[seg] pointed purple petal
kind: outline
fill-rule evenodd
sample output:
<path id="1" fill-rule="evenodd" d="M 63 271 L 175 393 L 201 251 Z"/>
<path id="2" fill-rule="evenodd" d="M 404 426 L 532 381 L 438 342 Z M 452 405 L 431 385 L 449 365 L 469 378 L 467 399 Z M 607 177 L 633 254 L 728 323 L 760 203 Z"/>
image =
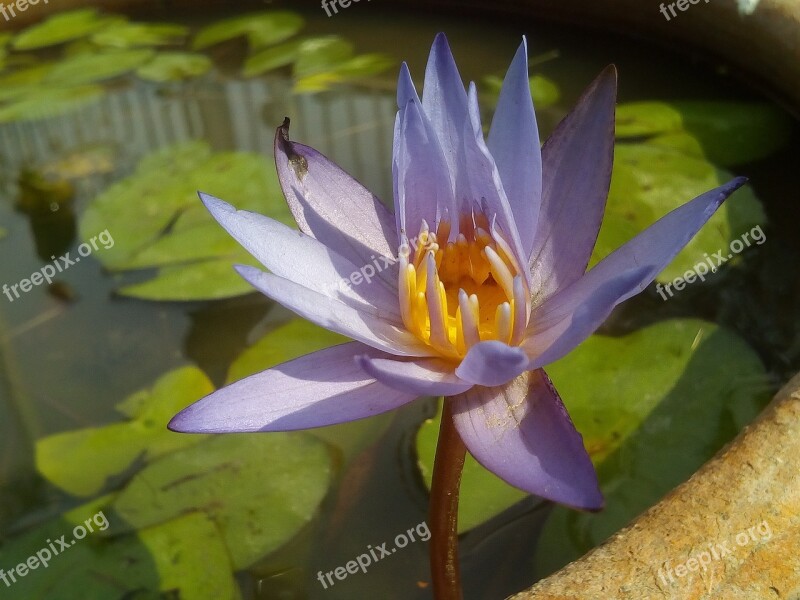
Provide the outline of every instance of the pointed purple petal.
<path id="1" fill-rule="evenodd" d="M 422 396 L 451 396 L 462 393 L 471 388 L 474 384 L 463 381 L 454 374 L 452 364 L 440 359 L 429 359 L 399 360 L 384 358 L 374 358 L 364 355 L 356 358 L 358 363 L 365 371 L 369 375 L 391 388 Z"/>
<path id="2" fill-rule="evenodd" d="M 391 323 L 386 315 L 356 309 L 341 302 L 318 293 L 290 281 L 248 266 L 238 265 L 236 269 L 242 277 L 257 289 L 269 297 L 300 316 L 322 327 L 349 337 L 393 355 L 406 356 L 430 356 L 436 353 L 406 330 Z"/>
<path id="3" fill-rule="evenodd" d="M 597 238 L 609 189 L 613 159 L 616 89 L 616 69 L 611 65 L 602 72 L 586 91 L 568 116 L 559 124 L 542 149 L 543 170 L 542 201 L 530 264 L 533 284 L 532 291 L 536 298 L 543 299 L 575 281 L 584 274 Z"/>
<path id="4" fill-rule="evenodd" d="M 522 375 L 504 387 L 486 388 L 476 387 L 453 400 L 454 422 L 467 448 L 478 462 L 510 484 L 538 496 L 579 509 L 597 510 L 603 507 L 604 501 L 598 485 L 596 474 L 582 441 L 555 389 L 544 371 L 538 370 Z"/>
<path id="5" fill-rule="evenodd" d="M 398 233 L 404 233 L 410 237 L 416 236 L 424 219 L 430 227 L 435 228 L 445 211 L 452 213 L 455 208 L 453 192 L 446 162 L 442 150 L 429 122 L 416 101 L 410 100 L 398 114 L 399 121 L 394 142 L 394 155 L 393 174 L 396 218 Z"/>
<path id="6" fill-rule="evenodd" d="M 238 381 L 215 392 L 185 409 L 173 418 L 169 425 L 170 430 L 181 432 L 206 433 L 285 431 L 312 428 L 355 420 L 379 414 L 396 408 L 414 399 L 415 395 L 402 393 L 387 387 L 365 374 L 354 362 L 354 356 L 366 354 L 375 358 L 386 355 L 361 344 L 353 342 L 318 351 Z"/>
<path id="7" fill-rule="evenodd" d="M 398 79 L 397 94 L 397 103 L 398 109 L 403 109 L 409 101 L 414 101 L 421 106 L 421 102 L 413 82 L 407 63 L 403 62 L 401 65 L 400 72 Z"/>
<path id="8" fill-rule="evenodd" d="M 357 265 L 367 265 L 377 256 L 394 257 L 398 247 L 398 241 L 393 216 L 380 201 L 359 183 L 330 160 L 312 148 L 289 140 L 288 119 L 277 131 L 274 144 L 276 167 L 283 192 L 290 209 L 301 231 L 316 239 Z M 378 275 L 389 283 L 393 279 L 390 273 L 383 272 Z"/>
<path id="9" fill-rule="evenodd" d="M 470 198 L 479 204 L 490 220 L 495 219 L 514 252 L 518 265 L 526 265 L 527 254 L 523 249 L 520 239 L 520 235 L 494 159 L 484 141 L 476 88 L 474 82 L 470 84 L 468 96 L 468 119 L 465 125 L 464 145 L 465 165 L 460 181 L 467 187 L 456 187 L 456 195 L 460 198 Z M 528 277 L 529 273 L 523 270 L 523 275 Z"/>
<path id="10" fill-rule="evenodd" d="M 468 352 L 454 373 L 464 381 L 483 386 L 495 386 L 502 385 L 515 378 L 526 369 L 529 362 L 527 354 L 520 347 L 513 347 L 498 341 L 485 341 L 474 345 Z"/>
<path id="11" fill-rule="evenodd" d="M 459 156 L 461 152 L 464 124 L 467 119 L 467 101 L 466 92 L 446 37 L 443 33 L 439 33 L 434 40 L 426 67 L 422 102 L 423 110 L 430 121 L 442 148 L 449 167 L 448 171 L 454 178 L 464 160 Z"/>
<path id="12" fill-rule="evenodd" d="M 672 211 L 605 258 L 575 283 L 533 308 L 523 347 L 535 358 L 530 368 L 542 366 L 562 356 L 591 334 L 615 305 L 642 291 L 670 262 L 695 235 L 727 197 L 746 182 L 746 178 L 740 177 L 702 195 Z"/>
<path id="13" fill-rule="evenodd" d="M 487 145 L 496 164 L 518 229 L 526 262 L 532 252 L 542 192 L 542 160 L 538 128 L 529 83 L 527 49 L 527 40 L 524 38 L 506 74 L 487 140 Z"/>
<path id="14" fill-rule="evenodd" d="M 400 315 L 397 288 L 378 279 L 355 286 L 348 279 L 354 274 L 360 272 L 361 265 L 357 266 L 313 238 L 265 216 L 247 211 L 237 211 L 233 206 L 208 194 L 200 193 L 201 199 L 214 218 L 249 252 L 274 274 L 329 297 L 338 299 L 353 307 L 362 309 L 380 307 L 381 314 L 391 315 L 396 324 L 402 323 Z M 371 272 L 377 269 L 372 265 Z"/>

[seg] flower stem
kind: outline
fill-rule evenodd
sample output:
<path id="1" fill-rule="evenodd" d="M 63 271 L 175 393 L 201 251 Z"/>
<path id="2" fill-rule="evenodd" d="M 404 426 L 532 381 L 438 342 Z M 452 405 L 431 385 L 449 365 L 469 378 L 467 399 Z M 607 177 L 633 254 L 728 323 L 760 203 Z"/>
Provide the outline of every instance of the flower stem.
<path id="1" fill-rule="evenodd" d="M 429 522 L 431 528 L 430 551 L 430 563 L 434 596 L 435 600 L 462 600 L 462 595 L 458 554 L 458 508 L 460 484 L 465 457 L 465 447 L 454 425 L 450 399 L 444 398 L 440 429 L 434 464 L 429 509 Z"/>

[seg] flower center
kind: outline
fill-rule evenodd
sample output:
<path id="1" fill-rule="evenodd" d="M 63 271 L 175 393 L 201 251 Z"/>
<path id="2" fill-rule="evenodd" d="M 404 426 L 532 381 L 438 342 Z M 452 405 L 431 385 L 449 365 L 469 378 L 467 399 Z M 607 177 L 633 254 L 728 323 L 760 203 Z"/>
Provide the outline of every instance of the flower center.
<path id="1" fill-rule="evenodd" d="M 419 235 L 410 242 L 403 234 L 399 251 L 399 290 L 401 314 L 408 330 L 446 357 L 462 358 L 473 345 L 481 341 L 494 340 L 517 346 L 522 340 L 530 310 L 530 294 L 508 243 L 499 229 L 490 226 L 485 214 L 476 213 L 459 218 L 459 233 L 450 241 L 451 223 L 445 219 L 441 220 L 434 234 L 423 220 Z"/>

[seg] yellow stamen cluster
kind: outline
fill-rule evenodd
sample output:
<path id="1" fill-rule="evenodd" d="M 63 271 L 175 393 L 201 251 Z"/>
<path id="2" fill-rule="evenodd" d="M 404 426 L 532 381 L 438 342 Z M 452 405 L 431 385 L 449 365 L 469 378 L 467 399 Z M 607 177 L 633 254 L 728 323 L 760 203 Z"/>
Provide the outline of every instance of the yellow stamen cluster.
<path id="1" fill-rule="evenodd" d="M 473 345 L 481 341 L 496 340 L 512 345 L 521 343 L 530 308 L 529 292 L 509 245 L 499 230 L 490 227 L 484 214 L 472 214 L 459 218 L 459 233 L 451 237 L 451 223 L 446 218 L 440 221 L 434 234 L 423 220 L 419 235 L 410 242 L 404 235 L 399 250 L 399 291 L 402 316 L 407 329 L 443 356 L 455 359 L 462 358 Z"/>

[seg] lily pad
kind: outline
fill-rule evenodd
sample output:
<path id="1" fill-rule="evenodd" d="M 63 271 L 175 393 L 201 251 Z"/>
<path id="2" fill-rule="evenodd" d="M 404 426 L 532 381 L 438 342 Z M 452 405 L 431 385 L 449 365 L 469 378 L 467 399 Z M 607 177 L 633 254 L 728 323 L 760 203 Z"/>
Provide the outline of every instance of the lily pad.
<path id="1" fill-rule="evenodd" d="M 561 396 L 602 478 L 608 508 L 597 516 L 575 514 L 569 519 L 588 520 L 597 524 L 597 535 L 590 540 L 593 546 L 686 477 L 756 415 L 768 398 L 766 373 L 756 354 L 736 334 L 699 320 L 671 320 L 616 338 L 594 335 L 561 360 L 546 368 Z M 524 493 L 508 485 L 468 457 L 462 482 L 459 516 L 460 532 L 488 520 L 523 497 Z M 424 423 L 416 439 L 421 473 L 429 486 L 439 422 L 438 418 Z M 565 546 L 553 538 L 575 533 L 561 529 L 541 547 Z M 588 550 L 583 536 L 581 550 Z M 569 549 L 578 547 L 569 541 Z"/>
<path id="2" fill-rule="evenodd" d="M 263 435 L 221 435 L 188 449 L 173 453 L 144 468 L 120 494 L 114 503 L 115 512 L 132 528 L 142 528 L 165 522 L 187 512 L 203 511 L 221 528 L 235 569 L 243 569 L 280 547 L 312 519 L 327 491 L 332 475 L 331 457 L 327 445 L 312 436 L 302 433 L 272 433 Z"/>
<path id="3" fill-rule="evenodd" d="M 262 155 L 237 152 L 213 154 L 205 142 L 189 142 L 163 149 L 143 159 L 133 175 L 114 184 L 94 200 L 84 213 L 80 226 L 81 232 L 94 232 L 108 228 L 115 240 L 115 247 L 97 256 L 108 268 L 117 271 L 150 268 L 160 268 L 156 279 L 124 287 L 119 293 L 136 297 L 160 300 L 188 300 L 229 297 L 249 293 L 252 289 L 232 268 L 234 263 L 256 264 L 250 256 L 216 224 L 197 198 L 197 191 L 201 190 L 232 202 L 237 207 L 262 213 L 292 225 L 293 220 L 283 197 L 275 172 Z"/>
<path id="4" fill-rule="evenodd" d="M 184 436 L 168 431 L 165 426 L 175 414 L 199 398 L 212 392 L 213 386 L 198 368 L 188 367 L 168 373 L 160 378 L 151 389 L 138 392 L 127 399 L 117 408 L 131 420 L 124 422 L 55 434 L 36 441 L 36 462 L 39 472 L 53 484 L 73 495 L 85 497 L 98 493 L 110 478 L 121 474 L 138 460 L 151 461 L 160 456 L 201 441 L 204 436 Z"/>
<path id="5" fill-rule="evenodd" d="M 305 24 L 304 20 L 299 14 L 288 11 L 266 11 L 258 13 L 242 15 L 223 20 L 205 27 L 198 32 L 193 41 L 193 49 L 198 50 L 203 49 L 222 42 L 246 35 L 251 48 L 258 48 L 282 42 L 299 32 Z"/>
<path id="6" fill-rule="evenodd" d="M 75 54 L 56 64 L 46 76 L 45 81 L 49 83 L 75 85 L 101 81 L 118 77 L 127 73 L 146 63 L 156 55 L 152 49 L 132 49 L 130 50 L 107 50 L 100 52 Z"/>
<path id="7" fill-rule="evenodd" d="M 340 36 L 331 35 L 306 39 L 299 47 L 297 59 L 294 65 L 293 73 L 297 79 L 318 73 L 333 70 L 354 55 L 354 45 Z"/>
<path id="8" fill-rule="evenodd" d="M 529 78 L 529 84 L 534 104 L 537 109 L 542 109 L 556 104 L 560 99 L 560 90 L 554 81 L 540 74 L 535 74 Z M 484 77 L 481 81 L 481 91 L 485 94 L 487 102 L 490 106 L 495 106 L 498 101 L 503 82 L 503 78 L 499 76 L 491 75 Z"/>
<path id="9" fill-rule="evenodd" d="M 218 528 L 209 518 L 200 512 L 182 516 L 163 524 L 109 540 L 105 538 L 105 532 L 96 528 L 83 539 L 74 541 L 69 550 L 52 557 L 44 569 L 41 564 L 4 591 L 4 597 L 13 600 L 29 600 L 33 598 L 58 598 L 64 600 L 104 600 L 108 598 L 159 598 L 173 595 L 200 600 L 237 600 L 241 597 L 232 573 L 233 569 Z M 69 544 L 73 528 L 98 514 L 97 502 L 92 502 L 31 530 L 21 537 L 5 542 L 0 555 L 4 565 L 15 564 L 47 547 L 45 540 L 58 540 L 63 535 Z M 102 517 L 93 522 L 103 524 Z"/>
<path id="10" fill-rule="evenodd" d="M 732 166 L 764 159 L 784 147 L 791 137 L 794 125 L 790 117 L 774 105 L 766 103 L 742 102 L 685 101 L 668 103 L 660 102 L 642 102 L 622 104 L 617 108 L 616 136 L 621 139 L 638 138 L 652 138 L 661 146 L 673 144 L 680 149 L 686 148 L 687 136 L 694 139 L 697 146 L 702 149 L 702 155 L 717 166 Z"/>
<path id="11" fill-rule="evenodd" d="M 253 77 L 275 69 L 290 65 L 296 61 L 298 57 L 300 48 L 305 40 L 297 39 L 262 49 L 248 56 L 244 63 L 243 74 L 246 77 Z"/>
<path id="12" fill-rule="evenodd" d="M 85 37 L 111 23 L 120 21 L 121 17 L 107 17 L 102 15 L 95 9 L 78 9 L 57 14 L 20 32 L 13 40 L 11 44 L 15 50 L 31 50 L 55 45 Z"/>
<path id="13" fill-rule="evenodd" d="M 98 101 L 106 93 L 102 87 L 94 85 L 80 85 L 64 87 L 58 87 L 43 85 L 23 89 L 10 101 L 0 105 L 0 123 L 19 121 L 30 121 L 53 117 L 73 111 Z"/>
<path id="14" fill-rule="evenodd" d="M 138 76 L 144 79 L 157 82 L 176 81 L 192 78 L 205 74 L 212 68 L 212 62 L 207 56 L 196 53 L 174 52 L 164 52 L 159 54 L 150 62 L 139 67 L 136 72 Z"/>
<path id="15" fill-rule="evenodd" d="M 293 66 L 293 74 L 296 81 L 293 89 L 294 93 L 313 93 L 323 91 L 335 84 L 355 79 L 370 77 L 386 70 L 394 64 L 393 60 L 383 54 L 367 54 L 355 56 L 353 44 L 339 36 L 333 35 L 307 39 L 299 46 L 296 60 Z"/>
<path id="16" fill-rule="evenodd" d="M 605 216 L 590 264 L 593 265 L 665 214 L 705 192 L 733 178 L 732 173 L 716 168 L 704 159 L 690 156 L 672 149 L 640 144 L 618 143 L 615 149 L 615 162 Z M 660 274 L 657 279 L 663 283 L 680 277 L 694 266 L 721 249 L 727 257 L 730 243 L 766 220 L 762 206 L 749 185 L 745 186 L 724 203 L 709 221 Z"/>
<path id="17" fill-rule="evenodd" d="M 546 527 L 540 544 L 548 551 L 536 555 L 540 570 L 549 572 L 569 562 L 613 533 L 692 474 L 755 417 L 771 396 L 764 367 L 754 351 L 735 333 L 698 320 L 676 320 L 657 324 L 622 338 L 590 339 L 577 350 L 573 362 L 560 361 L 549 371 L 589 449 L 593 452 L 608 508 L 594 515 L 578 513 L 557 507 Z M 600 378 L 573 377 L 575 373 L 600 373 Z"/>
<path id="18" fill-rule="evenodd" d="M 176 44 L 182 42 L 189 32 L 189 28 L 183 25 L 167 23 L 139 23 L 117 22 L 91 35 L 90 39 L 95 45 L 123 49 Z"/>

